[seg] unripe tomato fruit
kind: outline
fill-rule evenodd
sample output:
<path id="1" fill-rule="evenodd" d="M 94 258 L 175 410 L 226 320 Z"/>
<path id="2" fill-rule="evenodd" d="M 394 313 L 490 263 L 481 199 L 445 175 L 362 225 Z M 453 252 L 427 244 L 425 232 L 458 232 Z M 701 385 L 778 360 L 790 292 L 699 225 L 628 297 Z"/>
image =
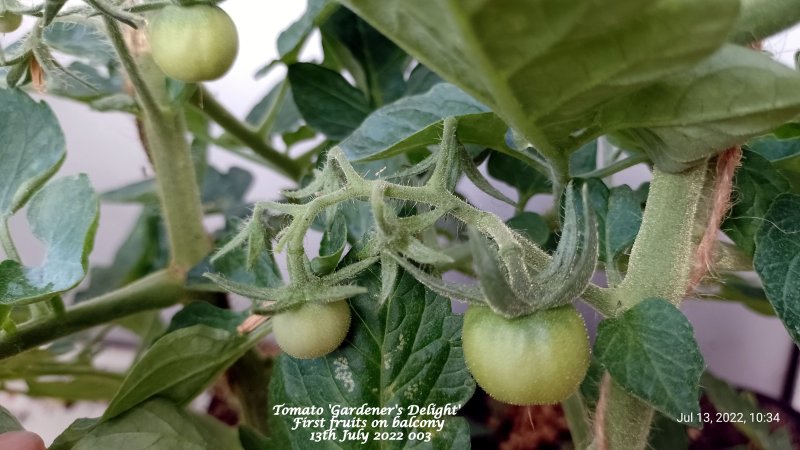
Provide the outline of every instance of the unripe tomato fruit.
<path id="1" fill-rule="evenodd" d="M 303 359 L 311 359 L 323 356 L 338 348 L 344 340 L 348 332 L 351 320 L 351 312 L 346 299 L 329 303 L 309 303 L 277 314 L 272 318 L 273 333 L 280 348 L 286 353 L 296 358 Z"/>
<path id="2" fill-rule="evenodd" d="M 148 23 L 148 34 L 153 58 L 161 70 L 170 77 L 185 82 L 193 82 L 213 80 L 222 76 L 231 68 L 238 51 L 238 35 L 235 25 L 226 12 L 214 5 L 198 4 L 184 7 L 169 5 L 157 11 Z"/>
<path id="3" fill-rule="evenodd" d="M 575 308 L 571 305 L 539 311 L 533 314 L 509 320 L 493 312 L 487 307 L 470 305 L 465 315 L 462 334 L 464 356 L 467 366 L 479 386 L 496 400 L 515 405 L 550 404 L 560 402 L 574 393 L 586 375 L 589 363 L 590 349 L 585 323 Z"/>
<path id="4" fill-rule="evenodd" d="M 14 31 L 18 29 L 21 24 L 22 20 L 22 16 L 9 11 L 2 11 L 0 14 L 0 33 L 9 33 Z"/>

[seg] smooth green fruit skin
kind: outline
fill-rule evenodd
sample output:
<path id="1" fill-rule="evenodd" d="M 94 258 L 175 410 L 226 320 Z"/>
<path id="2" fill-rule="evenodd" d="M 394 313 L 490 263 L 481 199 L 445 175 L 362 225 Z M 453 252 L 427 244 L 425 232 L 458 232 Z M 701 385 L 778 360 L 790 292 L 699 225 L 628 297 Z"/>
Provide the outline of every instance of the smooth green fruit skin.
<path id="1" fill-rule="evenodd" d="M 8 11 L 0 12 L 0 33 L 8 33 L 12 32 L 16 30 L 20 27 L 22 20 L 22 16 Z"/>
<path id="2" fill-rule="evenodd" d="M 329 303 L 310 303 L 277 314 L 273 317 L 272 322 L 274 336 L 280 348 L 286 353 L 296 358 L 303 359 L 312 359 L 326 355 L 339 347 L 347 335 L 351 320 L 351 312 L 346 299 Z"/>
<path id="3" fill-rule="evenodd" d="M 492 312 L 487 306 L 469 306 L 465 315 L 462 335 L 464 356 L 468 367 L 479 386 L 496 400 L 515 405 L 550 404 L 561 402 L 575 392 L 585 376 L 589 365 L 590 350 L 588 336 L 584 321 L 572 305 L 544 310 L 530 315 L 510 320 Z"/>
<path id="4" fill-rule="evenodd" d="M 227 13 L 215 5 L 198 4 L 193 6 L 183 7 L 169 5 L 158 11 L 149 22 L 148 33 L 151 50 L 155 62 L 166 75 L 177 80 L 188 82 L 208 81 L 220 78 L 231 68 L 238 51 L 238 34 L 234 23 Z"/>

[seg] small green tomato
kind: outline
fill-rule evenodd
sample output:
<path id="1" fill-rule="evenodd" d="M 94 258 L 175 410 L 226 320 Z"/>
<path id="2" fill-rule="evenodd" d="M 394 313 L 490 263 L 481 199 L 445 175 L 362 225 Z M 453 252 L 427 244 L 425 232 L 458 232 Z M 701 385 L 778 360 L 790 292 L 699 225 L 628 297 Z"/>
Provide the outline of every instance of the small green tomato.
<path id="1" fill-rule="evenodd" d="M 20 27 L 22 20 L 22 16 L 18 14 L 8 11 L 0 11 L 0 33 L 8 33 L 12 32 L 16 30 Z"/>
<path id="2" fill-rule="evenodd" d="M 351 312 L 346 299 L 329 303 L 308 303 L 292 309 L 277 314 L 272 318 L 273 333 L 278 344 L 284 352 L 296 358 L 303 359 L 311 359 L 323 356 L 338 348 L 344 340 L 348 332 L 351 320 Z"/>
<path id="3" fill-rule="evenodd" d="M 207 4 L 197 4 L 184 7 L 169 5 L 157 11 L 148 23 L 148 34 L 153 58 L 161 70 L 170 77 L 185 82 L 194 82 L 214 80 L 224 75 L 232 66 L 238 51 L 238 34 L 234 23 L 225 11 L 216 6 Z"/>
<path id="4" fill-rule="evenodd" d="M 490 395 L 497 400 L 514 405 L 551 404 L 562 401 L 575 392 L 585 376 L 588 367 L 590 351 L 587 332 L 582 318 L 573 306 L 566 306 L 540 311 L 530 315 L 510 320 L 492 312 L 488 307 L 470 305 L 465 315 L 462 335 L 464 356 L 469 369 L 478 384 Z"/>

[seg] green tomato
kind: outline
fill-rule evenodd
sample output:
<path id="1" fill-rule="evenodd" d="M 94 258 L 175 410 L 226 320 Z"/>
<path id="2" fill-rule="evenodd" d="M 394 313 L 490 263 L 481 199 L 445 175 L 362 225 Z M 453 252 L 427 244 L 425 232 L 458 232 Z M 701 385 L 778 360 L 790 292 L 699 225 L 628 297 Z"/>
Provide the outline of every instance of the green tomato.
<path id="1" fill-rule="evenodd" d="M 292 309 L 277 314 L 272 318 L 273 333 L 278 344 L 284 352 L 296 358 L 303 359 L 311 359 L 323 356 L 338 348 L 344 340 L 348 332 L 351 320 L 351 312 L 346 299 L 329 303 L 308 303 Z"/>
<path id="2" fill-rule="evenodd" d="M 575 392 L 585 376 L 589 363 L 590 348 L 584 321 L 573 306 L 566 306 L 540 311 L 530 315 L 509 320 L 482 306 L 470 306 L 465 315 L 462 334 L 464 355 L 468 368 L 478 384 L 490 395 L 497 400 L 514 405 L 551 404 L 562 401 Z"/>
<path id="3" fill-rule="evenodd" d="M 22 16 L 18 14 L 8 11 L 2 11 L 0 14 L 0 33 L 8 33 L 12 32 L 16 30 L 20 27 L 22 20 Z"/>
<path id="4" fill-rule="evenodd" d="M 170 77 L 185 82 L 193 82 L 213 80 L 219 78 L 229 70 L 235 60 L 238 50 L 238 35 L 235 25 L 229 16 L 217 6 L 205 4 L 198 4 L 190 6 L 182 7 L 170 5 L 159 10 L 150 20 L 148 26 L 148 34 L 153 58 L 161 70 Z"/>

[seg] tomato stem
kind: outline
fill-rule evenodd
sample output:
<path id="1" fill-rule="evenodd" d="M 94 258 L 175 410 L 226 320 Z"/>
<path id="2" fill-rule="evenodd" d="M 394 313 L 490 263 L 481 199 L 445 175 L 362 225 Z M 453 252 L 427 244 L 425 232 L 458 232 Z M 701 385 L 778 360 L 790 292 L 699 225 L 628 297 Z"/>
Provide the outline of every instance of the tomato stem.
<path id="1" fill-rule="evenodd" d="M 145 138 L 156 173 L 161 204 L 169 239 L 173 266 L 183 271 L 187 271 L 201 260 L 211 249 L 211 241 L 205 233 L 199 189 L 189 146 L 186 140 L 186 126 L 181 112 L 174 109 L 169 102 L 164 88 L 158 89 L 164 82 L 164 77 L 147 58 L 144 54 L 138 64 L 128 49 L 119 27 L 113 19 L 104 16 L 104 20 L 113 45 L 142 104 Z"/>
<path id="2" fill-rule="evenodd" d="M 18 326 L 16 334 L 6 334 L 0 337 L 0 360 L 71 334 L 143 311 L 165 308 L 183 300 L 186 292 L 182 286 L 182 274 L 172 269 L 165 269 L 142 278 L 122 288 L 81 303 L 67 310 L 62 315 Z"/>
<path id="3" fill-rule="evenodd" d="M 257 130 L 240 121 L 221 104 L 203 87 L 199 87 L 191 99 L 192 103 L 202 112 L 214 121 L 244 145 L 248 147 L 265 160 L 269 166 L 293 180 L 298 182 L 306 168 L 291 158 L 271 147 Z"/>

